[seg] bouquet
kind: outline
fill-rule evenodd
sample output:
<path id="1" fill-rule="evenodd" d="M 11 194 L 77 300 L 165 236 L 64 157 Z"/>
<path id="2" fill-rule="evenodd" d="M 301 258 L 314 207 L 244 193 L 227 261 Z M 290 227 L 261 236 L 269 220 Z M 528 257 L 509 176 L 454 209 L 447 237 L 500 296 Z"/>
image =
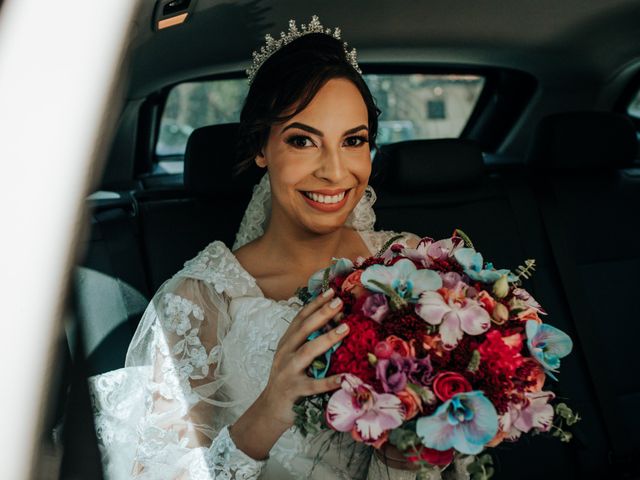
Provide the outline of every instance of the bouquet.
<path id="1" fill-rule="evenodd" d="M 306 303 L 331 287 L 345 303 L 337 321 L 349 323 L 351 333 L 309 366 L 308 374 L 316 378 L 341 374 L 341 387 L 334 392 L 307 397 L 295 406 L 297 427 L 304 436 L 328 429 L 349 434 L 353 439 L 378 449 L 387 443 L 396 447 L 408 460 L 419 465 L 419 478 L 435 468 L 444 469 L 458 456 L 470 456 L 467 468 L 473 479 L 489 479 L 493 472 L 490 456 L 481 452 L 504 441 L 515 441 L 526 433 L 549 432 L 567 442 L 572 435 L 564 428 L 580 419 L 566 404 L 554 402 L 555 394 L 545 386 L 548 378 L 556 380 L 561 358 L 571 353 L 572 341 L 567 334 L 540 320 L 546 313 L 541 306 L 521 285 L 535 271 L 535 260 L 527 260 L 513 272 L 486 263 L 464 232 L 457 229 L 451 237 L 436 241 L 425 236 L 414 250 L 396 242 L 400 237 L 394 237 L 373 257 L 356 259 L 334 258 L 330 266 L 314 274 L 297 295 Z M 309 336 L 309 341 L 336 326 L 331 323 Z"/>

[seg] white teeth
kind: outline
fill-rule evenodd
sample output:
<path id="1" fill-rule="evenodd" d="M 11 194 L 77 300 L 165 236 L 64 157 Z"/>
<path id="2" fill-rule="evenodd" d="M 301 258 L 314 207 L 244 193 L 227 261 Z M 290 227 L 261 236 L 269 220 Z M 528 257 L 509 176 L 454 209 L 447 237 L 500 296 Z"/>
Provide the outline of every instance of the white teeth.
<path id="1" fill-rule="evenodd" d="M 317 202 L 322 203 L 330 204 L 337 203 L 343 200 L 343 199 L 347 191 L 332 196 L 319 194 L 312 192 L 303 192 L 306 196 Z"/>

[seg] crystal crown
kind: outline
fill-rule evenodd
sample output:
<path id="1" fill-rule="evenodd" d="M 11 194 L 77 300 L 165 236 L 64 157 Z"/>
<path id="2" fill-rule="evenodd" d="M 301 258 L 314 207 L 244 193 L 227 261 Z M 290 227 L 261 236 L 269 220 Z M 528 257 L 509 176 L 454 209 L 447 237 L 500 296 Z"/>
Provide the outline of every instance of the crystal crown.
<path id="1" fill-rule="evenodd" d="M 266 44 L 259 49 L 261 50 L 252 52 L 252 65 L 246 71 L 250 85 L 262 64 L 274 53 L 287 44 L 298 38 L 311 33 L 323 33 L 334 37 L 340 41 L 341 31 L 337 26 L 333 29 L 324 27 L 321 23 L 317 15 L 313 15 L 308 25 L 301 24 L 299 29 L 294 19 L 289 20 L 289 28 L 287 32 L 280 32 L 280 39 L 276 39 L 269 34 L 265 35 Z M 343 42 L 343 46 L 346 58 L 353 67 L 358 73 L 362 74 L 357 62 L 357 55 L 355 47 L 349 51 L 347 42 Z"/>

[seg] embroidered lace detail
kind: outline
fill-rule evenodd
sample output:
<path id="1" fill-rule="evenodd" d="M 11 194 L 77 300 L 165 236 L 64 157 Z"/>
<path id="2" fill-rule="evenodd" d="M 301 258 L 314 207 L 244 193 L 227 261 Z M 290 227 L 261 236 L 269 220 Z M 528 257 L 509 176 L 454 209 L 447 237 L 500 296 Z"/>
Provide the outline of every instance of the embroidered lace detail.
<path id="1" fill-rule="evenodd" d="M 259 461 L 252 458 L 236 447 L 228 432 L 228 428 L 226 425 L 220 432 L 213 446 L 208 450 L 208 464 L 213 467 L 216 474 L 216 478 L 226 478 L 238 480 L 246 480 L 257 479 L 262 469 L 266 463 L 266 460 Z M 229 472 L 233 472 L 231 476 L 226 476 Z"/>
<path id="2" fill-rule="evenodd" d="M 268 171 L 266 172 L 261 179 L 259 183 L 254 186 L 252 197 L 245 211 L 238 231 L 235 240 L 232 250 L 235 250 L 263 235 L 271 212 L 271 195 Z"/>
<path id="3" fill-rule="evenodd" d="M 177 275 L 200 279 L 214 286 L 215 290 L 219 293 L 225 292 L 230 296 L 237 296 L 246 295 L 251 289 L 255 289 L 257 285 L 255 279 L 245 271 L 237 261 L 229 261 L 228 253 L 229 251 L 225 244 L 218 240 L 211 243 L 195 257 L 184 264 L 184 268 Z"/>
<path id="4" fill-rule="evenodd" d="M 352 211 L 346 220 L 345 225 L 359 231 L 372 230 L 376 221 L 376 217 L 373 206 L 377 199 L 376 193 L 371 185 L 367 185 L 362 197 L 356 206 Z"/>

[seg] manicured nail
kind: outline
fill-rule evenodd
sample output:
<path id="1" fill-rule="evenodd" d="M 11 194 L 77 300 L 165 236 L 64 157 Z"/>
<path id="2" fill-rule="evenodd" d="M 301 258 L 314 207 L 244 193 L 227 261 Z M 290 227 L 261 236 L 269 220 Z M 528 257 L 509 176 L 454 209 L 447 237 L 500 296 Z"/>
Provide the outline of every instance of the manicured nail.
<path id="1" fill-rule="evenodd" d="M 330 303 L 330 307 L 333 308 L 337 308 L 340 304 L 342 301 L 339 297 L 335 297 Z"/>
<path id="2" fill-rule="evenodd" d="M 331 288 L 328 289 L 322 293 L 323 298 L 324 297 L 328 297 L 333 293 L 333 289 Z"/>
<path id="3" fill-rule="evenodd" d="M 339 385 L 341 384 L 341 380 L 342 380 L 341 376 L 338 376 L 334 378 L 335 383 Z"/>
<path id="4" fill-rule="evenodd" d="M 337 327 L 336 332 L 336 333 L 340 335 L 346 332 L 349 328 L 349 326 L 345 323 L 343 323 Z"/>

